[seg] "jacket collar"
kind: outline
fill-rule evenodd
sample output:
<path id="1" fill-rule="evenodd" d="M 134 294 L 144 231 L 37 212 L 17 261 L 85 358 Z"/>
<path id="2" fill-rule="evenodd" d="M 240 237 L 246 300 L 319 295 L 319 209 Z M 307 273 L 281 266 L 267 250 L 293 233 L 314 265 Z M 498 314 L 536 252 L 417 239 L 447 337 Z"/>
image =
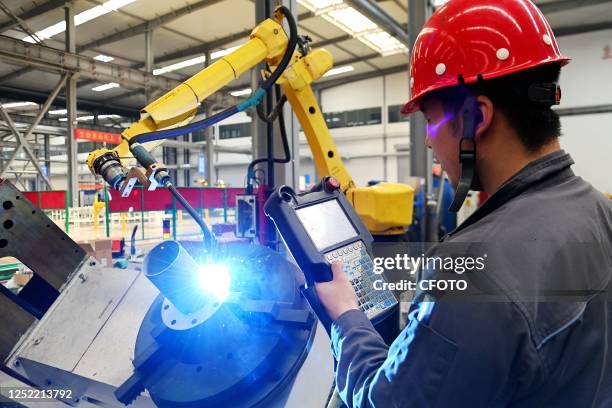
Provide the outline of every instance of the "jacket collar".
<path id="1" fill-rule="evenodd" d="M 570 155 L 563 150 L 558 150 L 531 162 L 500 187 L 495 193 L 490 196 L 488 200 L 460 225 L 446 236 L 451 236 L 475 223 L 506 203 L 537 184 L 543 181 L 556 176 L 562 179 L 573 176 L 574 174 L 570 167 L 574 162 Z"/>

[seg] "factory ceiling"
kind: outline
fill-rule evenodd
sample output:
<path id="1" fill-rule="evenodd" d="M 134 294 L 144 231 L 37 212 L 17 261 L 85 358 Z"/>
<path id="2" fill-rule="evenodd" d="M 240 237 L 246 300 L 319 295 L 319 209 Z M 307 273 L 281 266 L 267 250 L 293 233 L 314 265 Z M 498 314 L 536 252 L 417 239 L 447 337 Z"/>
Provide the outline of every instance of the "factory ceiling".
<path id="1" fill-rule="evenodd" d="M 185 79 L 203 69 L 206 52 L 212 53 L 211 60 L 245 41 L 255 24 L 255 3 L 250 0 L 110 0 L 114 7 L 105 11 L 102 0 L 77 0 L 72 2 L 77 19 L 76 36 L 77 54 L 130 69 L 145 70 L 147 35 L 151 36 L 151 70 L 169 84 Z M 318 86 L 322 87 L 385 73 L 407 71 L 408 51 L 399 40 L 406 39 L 408 19 L 408 2 L 399 0 L 372 1 L 364 0 L 298 0 L 297 13 L 300 34 L 310 36 L 314 47 L 323 46 L 333 54 L 335 68 L 340 68 L 335 75 L 321 79 Z M 64 49 L 64 33 L 58 25 L 63 21 L 65 0 L 0 0 L 0 32 L 2 36 L 20 40 L 29 37 L 32 42 L 60 50 Z M 548 18 L 558 35 L 569 35 L 583 32 L 612 28 L 612 0 L 541 0 L 536 2 Z M 145 90 L 136 83 L 116 86 L 90 75 L 81 75 L 78 85 L 79 108 L 88 111 L 134 117 L 145 102 Z M 59 74 L 27 65 L 28 61 L 3 58 L 0 54 L 0 99 L 39 101 L 47 95 L 59 78 Z M 369 19 L 381 42 L 372 43 L 351 24 L 359 21 L 350 11 L 358 10 Z M 220 100 L 229 103 L 236 99 L 229 94 L 250 87 L 250 75 L 244 75 L 223 91 Z M 170 70 L 178 62 L 185 67 Z M 342 22 L 350 26 L 342 28 Z"/>

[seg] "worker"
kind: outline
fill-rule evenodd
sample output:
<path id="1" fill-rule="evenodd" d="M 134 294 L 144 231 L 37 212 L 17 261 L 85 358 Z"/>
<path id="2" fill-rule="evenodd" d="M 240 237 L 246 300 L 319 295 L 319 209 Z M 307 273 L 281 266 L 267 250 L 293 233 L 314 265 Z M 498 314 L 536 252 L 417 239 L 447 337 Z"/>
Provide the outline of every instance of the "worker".
<path id="1" fill-rule="evenodd" d="M 561 67 L 570 61 L 560 52 L 550 26 L 536 6 L 529 0 L 451 0 L 433 14 L 415 41 L 410 68 L 411 100 L 403 107 L 403 114 L 421 111 L 427 121 L 426 144 L 442 164 L 455 190 L 453 207 L 460 206 L 470 188 L 492 194 L 474 214 L 443 239 L 432 251 L 440 253 L 453 243 L 487 243 L 491 248 L 497 243 L 502 249 L 495 259 L 487 258 L 486 276 L 476 274 L 502 296 L 505 301 L 490 302 L 445 300 L 438 292 L 416 290 L 406 326 L 389 348 L 359 308 L 352 288 L 339 264 L 332 265 L 333 281 L 316 284 L 317 295 L 332 319 L 332 350 L 337 362 L 335 387 L 348 407 L 612 407 L 612 311 L 608 305 L 612 264 L 612 203 L 572 171 L 573 159 L 559 147 L 560 119 L 552 108 L 561 96 L 557 84 Z M 589 287 L 583 296 L 562 296 L 553 301 L 543 301 L 547 289 L 559 289 L 558 275 L 567 278 L 571 289 Z M 440 279 L 438 271 L 425 270 L 421 278 Z M 584 253 L 572 249 L 579 243 L 590 243 Z M 530 301 L 524 290 L 537 297 Z M 585 133 L 583 143 L 590 143 Z"/>

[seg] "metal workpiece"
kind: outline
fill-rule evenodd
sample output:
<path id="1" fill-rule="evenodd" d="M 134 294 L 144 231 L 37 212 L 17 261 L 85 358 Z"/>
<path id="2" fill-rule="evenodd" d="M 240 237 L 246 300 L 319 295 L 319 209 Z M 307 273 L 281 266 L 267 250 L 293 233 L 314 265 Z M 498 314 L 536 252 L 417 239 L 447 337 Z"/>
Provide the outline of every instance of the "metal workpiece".
<path id="1" fill-rule="evenodd" d="M 177 241 L 168 240 L 154 247 L 145 258 L 143 266 L 145 275 L 178 310 L 185 314 L 189 314 L 202 308 L 208 299 L 200 294 L 195 290 L 198 283 L 198 276 L 199 266 L 195 261 Z"/>
<path id="2" fill-rule="evenodd" d="M 34 206 L 24 195 L 7 180 L 0 179 L 0 257 L 15 257 L 33 271 L 34 277 L 19 295 L 11 298 L 0 293 L 0 328 L 0 360 L 4 359 L 21 335 L 26 332 L 35 317 L 42 315 L 61 289 L 84 261 L 86 255 L 83 249 L 69 237 L 39 209 Z M 32 293 L 32 289 L 36 284 L 38 293 Z"/>
<path id="3" fill-rule="evenodd" d="M 232 406 L 255 406 L 280 407 L 285 405 L 299 370 L 307 356 L 315 335 L 316 320 L 298 290 L 303 283 L 298 269 L 279 254 L 265 247 L 247 244 L 219 245 L 214 255 L 203 253 L 201 244 L 192 244 L 188 249 L 192 256 L 187 259 L 182 251 L 188 251 L 175 242 L 161 251 L 172 254 L 174 259 L 180 259 L 177 264 L 189 268 L 184 274 L 193 278 L 192 271 L 199 270 L 207 264 L 226 265 L 231 280 L 226 296 L 219 296 L 203 307 L 206 311 L 202 321 L 190 322 L 184 318 L 198 315 L 198 310 L 169 325 L 181 325 L 180 330 L 168 326 L 168 316 L 170 305 L 164 295 L 160 294 L 149 310 L 141 325 L 134 352 L 134 372 L 115 393 L 118 400 L 126 404 L 134 400 L 145 390 L 158 407 L 184 406 L 203 407 Z M 206 291 L 206 286 L 217 281 L 216 275 L 206 275 L 212 282 L 200 279 L 194 291 Z M 179 273 L 174 264 L 169 273 Z M 324 373 L 329 367 L 319 367 Z M 184 275 L 178 281 L 186 282 Z M 169 278 L 163 285 L 171 283 Z"/>
<path id="4" fill-rule="evenodd" d="M 115 398 L 113 393 L 122 380 L 131 373 L 131 360 L 139 323 L 146 312 L 146 308 L 159 293 L 139 271 L 101 267 L 93 258 L 89 258 L 74 273 L 72 278 L 65 286 L 57 299 L 38 323 L 34 324 L 22 338 L 5 363 L 6 367 L 40 388 L 72 390 L 72 399 L 66 403 L 73 406 L 89 406 L 87 401 L 95 401 L 103 406 L 118 407 L 122 406 Z M 142 395 L 133 407 L 153 407 L 151 400 Z"/>
<path id="5" fill-rule="evenodd" d="M 71 389 L 71 400 L 62 401 L 71 406 L 144 407 L 235 406 L 286 407 L 323 406 L 333 377 L 333 365 L 324 330 L 315 331 L 316 321 L 300 293 L 302 275 L 296 267 L 279 254 L 263 247 L 245 244 L 217 245 L 214 253 L 203 251 L 201 242 L 183 244 L 181 248 L 189 258 L 177 258 L 199 271 L 196 283 L 184 286 L 192 293 L 206 294 L 205 306 L 189 314 L 183 313 L 170 302 L 145 275 L 133 267 L 126 270 L 102 267 L 29 202 L 7 181 L 0 183 L 0 256 L 15 256 L 25 263 L 42 279 L 48 281 L 55 294 L 51 304 L 37 318 L 16 299 L 0 294 L 0 341 L 3 370 L 31 386 L 46 389 Z"/>
<path id="6" fill-rule="evenodd" d="M 86 396 L 106 402 L 113 402 L 114 382 L 119 383 L 118 378 L 129 371 L 130 345 L 130 337 L 135 337 L 135 333 L 130 334 L 129 326 L 120 331 L 113 330 L 113 341 L 108 335 L 109 324 L 118 325 L 115 319 L 122 318 L 123 322 L 134 325 L 131 319 L 138 318 L 138 309 L 133 307 L 130 311 L 118 307 L 138 276 L 136 271 L 102 268 L 94 258 L 89 258 L 76 271 L 57 299 L 37 324 L 33 325 L 14 350 L 5 365 L 25 378 L 39 388 L 72 389 L 72 403 L 76 402 Z M 110 352 L 115 360 L 107 360 Z M 119 331 L 122 338 L 116 338 Z"/>

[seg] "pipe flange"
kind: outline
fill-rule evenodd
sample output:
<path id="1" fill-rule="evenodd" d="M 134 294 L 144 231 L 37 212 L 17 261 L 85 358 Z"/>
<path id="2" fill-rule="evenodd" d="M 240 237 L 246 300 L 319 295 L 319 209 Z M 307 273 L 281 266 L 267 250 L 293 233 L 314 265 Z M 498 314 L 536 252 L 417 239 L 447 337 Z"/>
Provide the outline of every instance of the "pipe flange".
<path id="1" fill-rule="evenodd" d="M 189 314 L 185 314 L 178 310 L 166 297 L 163 301 L 161 309 L 162 322 L 170 329 L 179 331 L 191 329 L 203 323 L 216 313 L 219 308 L 223 305 L 223 302 L 215 301 L 206 302 L 201 308 Z"/>

